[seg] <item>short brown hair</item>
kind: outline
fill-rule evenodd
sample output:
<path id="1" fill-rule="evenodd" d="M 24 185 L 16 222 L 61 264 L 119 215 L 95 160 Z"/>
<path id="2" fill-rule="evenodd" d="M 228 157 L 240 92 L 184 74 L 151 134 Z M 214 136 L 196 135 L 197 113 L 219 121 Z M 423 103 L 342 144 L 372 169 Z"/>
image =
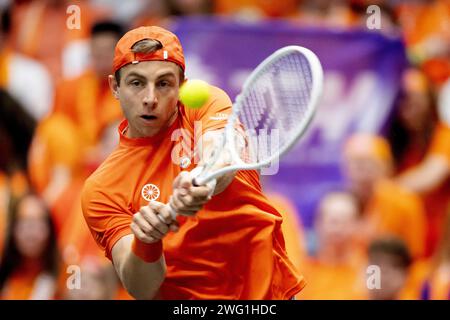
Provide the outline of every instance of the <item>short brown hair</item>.
<path id="1" fill-rule="evenodd" d="M 152 53 L 163 48 L 163 46 L 160 41 L 152 39 L 144 39 L 137 42 L 132 46 L 131 51 L 134 53 L 142 53 L 147 54 Z M 118 69 L 115 73 L 114 75 L 117 82 L 117 85 L 120 86 L 121 75 L 120 74 L 120 69 Z M 184 72 L 182 68 L 180 66 L 180 73 L 179 71 L 180 81 L 180 86 L 184 81 Z"/>

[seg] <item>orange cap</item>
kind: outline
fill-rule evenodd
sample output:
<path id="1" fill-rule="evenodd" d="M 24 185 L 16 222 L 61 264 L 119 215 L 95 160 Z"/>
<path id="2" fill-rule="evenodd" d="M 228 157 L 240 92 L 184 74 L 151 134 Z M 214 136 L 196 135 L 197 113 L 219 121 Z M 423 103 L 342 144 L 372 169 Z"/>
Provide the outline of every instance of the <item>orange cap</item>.
<path id="1" fill-rule="evenodd" d="M 185 62 L 182 47 L 180 42 L 176 35 L 166 29 L 156 26 L 144 26 L 129 31 L 119 40 L 115 48 L 115 52 L 113 64 L 113 73 L 129 63 L 137 63 L 141 61 L 170 61 L 180 66 L 185 71 Z M 157 40 L 162 43 L 163 48 L 151 53 L 134 53 L 131 49 L 135 43 L 145 39 Z"/>

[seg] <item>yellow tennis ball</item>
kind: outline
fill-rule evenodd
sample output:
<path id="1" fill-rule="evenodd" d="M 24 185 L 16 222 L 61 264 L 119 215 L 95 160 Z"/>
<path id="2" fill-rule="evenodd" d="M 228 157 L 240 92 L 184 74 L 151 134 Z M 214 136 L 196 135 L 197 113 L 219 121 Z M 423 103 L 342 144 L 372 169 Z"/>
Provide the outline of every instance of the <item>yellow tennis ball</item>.
<path id="1" fill-rule="evenodd" d="M 187 80 L 181 87 L 179 93 L 179 97 L 181 102 L 187 107 L 196 109 L 202 107 L 206 102 L 209 98 L 210 94 L 209 90 L 209 86 L 207 82 L 200 80 Z"/>

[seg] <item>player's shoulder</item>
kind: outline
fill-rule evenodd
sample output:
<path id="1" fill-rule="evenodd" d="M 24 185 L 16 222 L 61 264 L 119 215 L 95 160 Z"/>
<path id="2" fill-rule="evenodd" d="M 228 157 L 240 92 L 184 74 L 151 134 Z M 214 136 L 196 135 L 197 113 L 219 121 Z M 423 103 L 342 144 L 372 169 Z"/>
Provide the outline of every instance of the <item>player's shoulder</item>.
<path id="1" fill-rule="evenodd" d="M 231 104 L 231 100 L 228 94 L 222 89 L 216 86 L 209 84 L 210 97 L 209 101 L 210 103 L 218 100 L 223 101 L 230 102 Z"/>

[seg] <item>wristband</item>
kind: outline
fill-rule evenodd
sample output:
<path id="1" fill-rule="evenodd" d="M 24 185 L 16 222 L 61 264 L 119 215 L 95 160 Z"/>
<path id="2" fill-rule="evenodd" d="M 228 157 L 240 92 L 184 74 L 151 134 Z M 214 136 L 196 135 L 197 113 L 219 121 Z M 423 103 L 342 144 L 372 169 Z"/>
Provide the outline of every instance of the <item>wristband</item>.
<path id="1" fill-rule="evenodd" d="M 162 241 L 157 242 L 148 244 L 141 241 L 135 238 L 134 238 L 132 243 L 132 247 L 131 249 L 134 254 L 138 257 L 144 261 L 148 263 L 153 263 L 157 261 L 161 258 L 163 252 L 163 248 Z"/>

